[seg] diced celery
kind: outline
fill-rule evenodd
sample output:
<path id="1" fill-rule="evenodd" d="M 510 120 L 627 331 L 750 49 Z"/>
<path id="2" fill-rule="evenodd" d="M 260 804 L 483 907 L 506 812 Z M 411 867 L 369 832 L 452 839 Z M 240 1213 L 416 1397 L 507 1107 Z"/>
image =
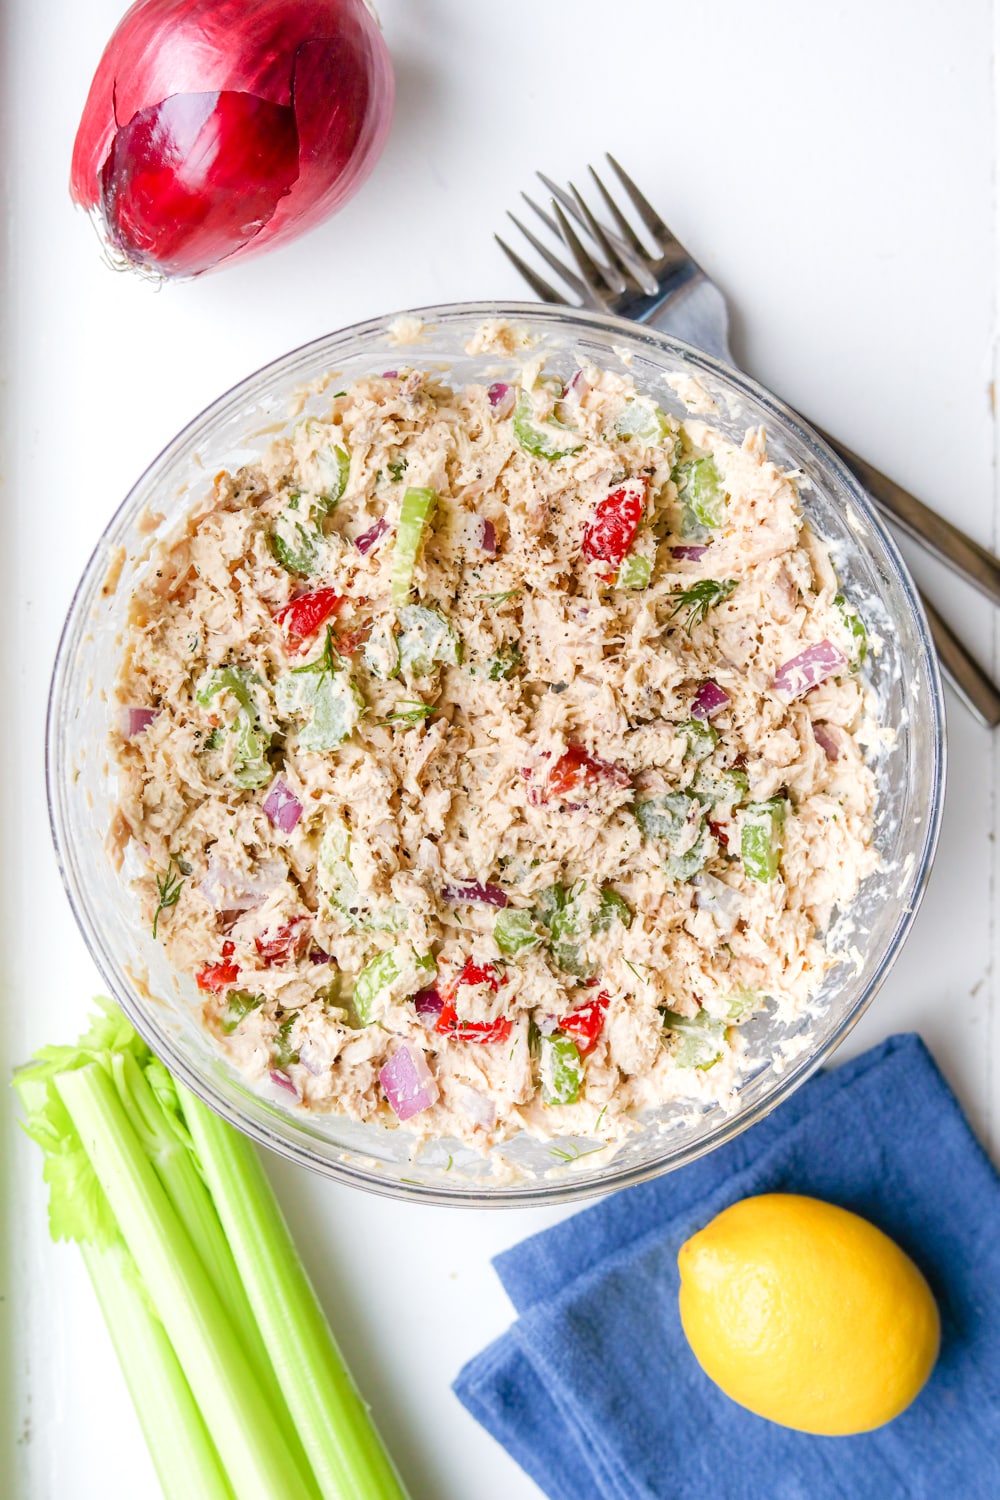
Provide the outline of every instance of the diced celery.
<path id="1" fill-rule="evenodd" d="M 746 800 L 749 792 L 749 779 L 746 771 L 740 767 L 734 767 L 714 775 L 701 770 L 693 783 L 693 790 L 696 796 L 708 806 L 737 806 Z"/>
<path id="2" fill-rule="evenodd" d="M 678 733 L 686 739 L 687 745 L 684 759 L 692 759 L 699 763 L 708 758 L 714 751 L 720 740 L 719 732 L 710 724 L 698 719 L 691 719 L 678 726 Z"/>
<path id="3" fill-rule="evenodd" d="M 719 471 L 713 455 L 692 460 L 680 466 L 677 479 L 682 505 L 688 507 L 697 522 L 706 527 L 715 528 L 723 523 L 726 513 L 726 496 Z"/>
<path id="4" fill-rule="evenodd" d="M 321 892 L 352 926 L 371 931 L 400 931 L 406 928 L 408 921 L 407 909 L 399 903 L 372 896 L 361 888 L 350 860 L 352 837 L 343 821 L 335 818 L 328 827 L 320 845 L 317 861 L 317 880 Z"/>
<path id="5" fill-rule="evenodd" d="M 329 514 L 337 505 L 345 492 L 350 472 L 350 457 L 346 449 L 336 443 L 317 449 L 313 457 L 324 486 L 320 496 L 320 502 L 324 514 Z"/>
<path id="6" fill-rule="evenodd" d="M 278 713 L 287 719 L 301 716 L 305 721 L 298 733 L 299 749 L 320 753 L 334 749 L 350 735 L 362 716 L 365 706 L 364 700 L 346 672 L 330 669 L 321 658 L 305 667 L 295 669 L 279 677 L 275 685 L 275 702 Z"/>
<path id="7" fill-rule="evenodd" d="M 553 912 L 549 924 L 552 954 L 558 966 L 566 972 L 582 979 L 591 978 L 597 971 L 597 965 L 586 956 L 585 945 L 590 930 L 584 919 L 579 902 L 570 894 L 560 908 Z"/>
<path id="8" fill-rule="evenodd" d="M 750 803 L 743 813 L 741 820 L 741 849 L 744 871 L 749 878 L 765 883 L 774 879 L 779 872 L 788 805 L 785 799 L 776 797 L 764 802 Z"/>
<path id="9" fill-rule="evenodd" d="M 508 907 L 498 912 L 494 926 L 494 938 L 502 953 L 513 956 L 531 951 L 539 946 L 542 940 L 536 929 L 530 911 Z"/>
<path id="10" fill-rule="evenodd" d="M 353 1006 L 359 1021 L 365 1026 L 371 1024 L 391 1000 L 404 998 L 424 986 L 435 969 L 434 959 L 428 955 L 417 956 L 406 946 L 399 949 L 387 950 L 377 955 L 366 964 L 356 978 L 353 995 Z"/>
<path id="11" fill-rule="evenodd" d="M 434 489 L 423 487 L 408 487 L 404 494 L 391 563 L 391 591 L 393 603 L 398 607 L 405 604 L 409 598 L 415 566 L 426 528 L 438 497 Z"/>
<path id="12" fill-rule="evenodd" d="M 512 642 L 503 646 L 488 659 L 487 666 L 487 676 L 491 681 L 504 680 L 510 680 L 515 674 L 521 664 L 521 651 L 518 642 Z"/>
<path id="13" fill-rule="evenodd" d="M 682 853 L 671 852 L 667 858 L 665 867 L 667 875 L 672 879 L 679 881 L 687 881 L 702 870 L 707 862 L 718 852 L 718 845 L 708 830 L 702 827 L 695 843 Z"/>
<path id="14" fill-rule="evenodd" d="M 226 1007 L 220 1018 L 220 1027 L 225 1035 L 232 1035 L 244 1019 L 254 1010 L 263 1004 L 263 996 L 244 990 L 232 990 L 227 993 Z"/>
<path id="15" fill-rule="evenodd" d="M 616 419 L 614 429 L 617 435 L 625 437 L 635 437 L 648 444 L 658 445 L 671 436 L 671 429 L 665 414 L 657 407 L 638 400 L 629 400 Z"/>
<path id="16" fill-rule="evenodd" d="M 681 835 L 691 815 L 692 799 L 684 793 L 671 793 L 636 804 L 634 811 L 638 823 L 645 837 L 674 841 Z"/>
<path id="17" fill-rule="evenodd" d="M 235 752 L 232 779 L 240 788 L 258 788 L 270 780 L 272 772 L 265 753 L 270 741 L 260 728 L 260 711 L 251 689 L 259 680 L 254 674 L 240 668 L 227 667 L 208 672 L 202 678 L 196 691 L 197 702 L 206 708 L 218 694 L 227 693 L 238 703 L 238 711 L 231 727 L 235 737 Z"/>
<path id="18" fill-rule="evenodd" d="M 571 1038 L 557 1035 L 539 1038 L 539 1066 L 543 1102 L 547 1105 L 563 1105 L 577 1102 L 583 1079 L 583 1062 L 577 1045 Z"/>
<path id="19" fill-rule="evenodd" d="M 397 611 L 401 632 L 398 638 L 400 669 L 412 677 L 424 677 L 432 671 L 435 664 L 460 665 L 462 660 L 462 643 L 446 617 L 434 610 L 421 605 L 403 605 Z"/>
<path id="20" fill-rule="evenodd" d="M 555 430 L 545 428 L 535 422 L 533 404 L 528 393 L 522 390 L 519 394 L 513 417 L 513 429 L 516 440 L 522 449 L 532 455 L 552 462 L 581 451 L 582 445 L 569 446 L 559 438 Z"/>
<path id="21" fill-rule="evenodd" d="M 633 912 L 626 899 L 610 885 L 604 884 L 600 891 L 600 905 L 592 924 L 592 930 L 595 934 L 609 931 L 619 923 L 629 929 L 633 919 Z"/>
<path id="22" fill-rule="evenodd" d="M 840 615 L 843 624 L 851 639 L 851 650 L 849 654 L 851 665 L 856 667 L 863 664 L 867 655 L 867 630 L 859 614 L 843 593 L 835 595 L 834 604 Z"/>
<path id="23" fill-rule="evenodd" d="M 274 528 L 268 537 L 268 544 L 275 559 L 286 572 L 301 576 L 308 576 L 315 571 L 319 560 L 318 533 L 312 531 L 287 508 L 279 517 Z"/>
<path id="24" fill-rule="evenodd" d="M 759 990 L 745 986 L 738 986 L 727 995 L 727 1016 L 730 1021 L 737 1022 L 747 1018 L 763 1006 L 765 998 Z"/>
<path id="25" fill-rule="evenodd" d="M 400 655 L 396 636 L 390 624 L 379 622 L 372 630 L 363 648 L 363 659 L 366 666 L 373 676 L 386 680 L 390 680 L 398 676 L 400 668 Z"/>
<path id="26" fill-rule="evenodd" d="M 640 554 L 625 558 L 620 566 L 616 581 L 618 587 L 640 590 L 647 587 L 651 578 L 653 565 L 651 559 Z"/>
<path id="27" fill-rule="evenodd" d="M 712 1018 L 705 1010 L 700 1010 L 695 1017 L 688 1017 L 669 1011 L 663 1012 L 664 1025 L 675 1037 L 670 1055 L 679 1067 L 706 1070 L 720 1059 L 725 1042 L 726 1022 Z"/>

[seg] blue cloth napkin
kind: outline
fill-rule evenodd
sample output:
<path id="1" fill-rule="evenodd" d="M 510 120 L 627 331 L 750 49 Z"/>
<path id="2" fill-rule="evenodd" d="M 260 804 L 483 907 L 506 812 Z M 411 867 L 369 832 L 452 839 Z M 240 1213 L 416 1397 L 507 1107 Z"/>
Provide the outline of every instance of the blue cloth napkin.
<path id="1" fill-rule="evenodd" d="M 1000 1495 L 1000 1182 L 920 1038 L 902 1034 L 805 1085 L 773 1114 L 732 1142 L 673 1175 L 621 1192 L 499 1256 L 494 1264 L 520 1316 L 509 1331 L 464 1367 L 453 1387 L 462 1402 L 554 1500 L 876 1500 L 997 1500 Z M 676 1255 L 681 1243 L 724 1207 L 745 1196 L 774 1191 L 798 1192 L 833 1201 L 870 1219 L 898 1242 L 925 1272 L 939 1303 L 943 1329 L 942 1352 L 930 1382 L 908 1410 L 881 1430 L 852 1438 L 823 1438 L 792 1432 L 753 1416 L 725 1397 L 700 1370 L 679 1326 Z"/>

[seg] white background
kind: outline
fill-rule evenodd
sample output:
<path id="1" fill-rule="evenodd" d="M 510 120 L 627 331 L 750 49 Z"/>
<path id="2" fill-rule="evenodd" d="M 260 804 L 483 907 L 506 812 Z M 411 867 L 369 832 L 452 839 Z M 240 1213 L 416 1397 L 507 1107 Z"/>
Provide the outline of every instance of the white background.
<path id="1" fill-rule="evenodd" d="M 3 1066 L 78 1033 L 97 980 L 63 897 L 50 847 L 43 789 L 43 703 L 58 630 L 76 579 L 106 519 L 161 444 L 225 387 L 295 344 L 370 314 L 454 299 L 523 294 L 490 237 L 537 167 L 565 179 L 611 148 L 727 292 L 736 310 L 734 349 L 747 368 L 985 542 L 997 546 L 996 422 L 991 407 L 996 327 L 994 14 L 989 0 L 763 0 L 684 4 L 660 1 L 380 0 L 398 78 L 396 126 L 376 176 L 338 218 L 283 252 L 162 293 L 103 268 L 89 224 L 71 209 L 66 189 L 72 138 L 92 71 L 125 0 L 6 0 L 1 170 L 8 204 L 0 615 L 3 722 L 0 791 Z M 461 1409 L 448 1386 L 463 1361 L 506 1326 L 511 1312 L 488 1263 L 492 1253 L 553 1221 L 556 1213 L 422 1210 L 368 1197 L 272 1162 L 274 1180 L 346 1354 L 417 1500 L 527 1500 L 538 1491 Z M 156 1485 L 76 1250 L 47 1241 L 38 1152 L 12 1131 L 13 1107 L 4 1101 L 3 1381 L 0 1492 L 17 1500 L 156 1500 Z M 992 1152 L 1000 1155 L 1000 1048 L 995 967 L 997 744 L 950 699 L 951 757 L 943 841 L 930 889 L 903 957 L 844 1054 L 905 1027 L 921 1030 Z M 983 657 L 997 664 L 997 616 L 983 600 L 923 561 L 918 574 Z"/>

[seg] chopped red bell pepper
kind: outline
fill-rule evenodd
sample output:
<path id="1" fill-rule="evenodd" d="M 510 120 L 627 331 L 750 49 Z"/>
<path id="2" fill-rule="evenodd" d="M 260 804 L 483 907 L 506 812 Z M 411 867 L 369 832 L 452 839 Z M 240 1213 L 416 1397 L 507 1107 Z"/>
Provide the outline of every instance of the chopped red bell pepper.
<path id="1" fill-rule="evenodd" d="M 273 614 L 273 619 L 283 630 L 291 642 L 300 643 L 312 637 L 344 600 L 334 589 L 325 588 L 298 596 Z"/>
<path id="2" fill-rule="evenodd" d="M 630 777 L 624 768 L 615 763 L 605 761 L 591 755 L 581 746 L 571 744 L 550 769 L 542 793 L 542 801 L 552 798 L 565 798 L 580 791 L 587 785 L 605 781 L 621 787 L 628 785 Z"/>
<path id="3" fill-rule="evenodd" d="M 632 545 L 645 507 L 646 493 L 646 479 L 630 479 L 610 492 L 597 506 L 593 518 L 585 528 L 582 541 L 582 551 L 587 560 L 608 562 L 617 570 Z"/>
<path id="4" fill-rule="evenodd" d="M 559 1030 L 573 1038 L 581 1055 L 586 1055 L 594 1048 L 604 1026 L 610 998 L 607 992 L 602 991 L 595 999 L 569 1013 L 559 1019 Z"/>
<path id="5" fill-rule="evenodd" d="M 511 1034 L 513 1022 L 504 1016 L 488 1022 L 468 1022 L 459 1019 L 453 1001 L 458 988 L 463 985 L 472 986 L 487 985 L 494 993 L 498 992 L 504 977 L 494 964 L 479 965 L 469 958 L 457 976 L 440 990 L 443 1003 L 435 1028 L 438 1033 L 481 1044 L 506 1041 Z"/>
<path id="6" fill-rule="evenodd" d="M 706 819 L 707 827 L 723 849 L 728 849 L 729 845 L 729 840 L 727 832 L 722 824 L 710 818 Z"/>
<path id="7" fill-rule="evenodd" d="M 307 932 L 301 929 L 306 921 L 306 917 L 296 917 L 291 919 L 276 930 L 273 935 L 266 934 L 255 938 L 255 944 L 258 954 L 264 959 L 267 966 L 282 963 L 293 957 L 307 936 Z"/>
<path id="8" fill-rule="evenodd" d="M 214 993 L 218 993 L 233 986 L 238 979 L 240 971 L 238 966 L 229 960 L 226 949 L 232 954 L 234 944 L 227 942 L 223 947 L 224 958 L 222 962 L 205 966 L 196 974 L 196 982 L 199 989 Z"/>

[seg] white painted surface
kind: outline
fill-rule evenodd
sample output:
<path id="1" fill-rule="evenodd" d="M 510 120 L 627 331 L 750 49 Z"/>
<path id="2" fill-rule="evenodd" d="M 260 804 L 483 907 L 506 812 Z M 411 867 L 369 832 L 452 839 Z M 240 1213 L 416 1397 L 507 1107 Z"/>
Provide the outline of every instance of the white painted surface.
<path id="1" fill-rule="evenodd" d="M 125 0 L 7 0 L 3 110 L 8 211 L 0 621 L 5 719 L 0 780 L 3 1065 L 77 1033 L 96 979 L 63 897 L 48 839 L 43 786 L 43 704 L 57 633 L 76 578 L 102 526 L 140 470 L 176 429 L 234 380 L 295 344 L 369 314 L 450 299 L 522 294 L 490 238 L 536 166 L 564 179 L 612 148 L 731 296 L 737 310 L 735 348 L 747 368 L 994 547 L 997 541 L 996 434 L 989 393 L 995 355 L 994 20 L 990 0 L 841 0 L 825 7 L 784 0 L 665 7 L 659 0 L 538 5 L 537 0 L 380 0 L 400 83 L 396 127 L 377 175 L 340 217 L 281 254 L 161 294 L 103 269 L 88 224 L 71 210 L 65 187 L 72 137 L 91 71 Z M 417 1500 L 527 1500 L 538 1491 L 461 1410 L 447 1387 L 461 1363 L 510 1321 L 488 1257 L 557 1217 L 549 1213 L 462 1213 L 409 1208 L 350 1192 L 275 1163 L 273 1176 L 344 1348 Z M 5 1103 L 4 1385 L 0 1492 L 17 1500 L 155 1500 L 156 1486 L 76 1251 L 47 1241 L 37 1151 L 13 1133 Z M 904 1027 L 924 1034 L 995 1156 L 1000 1155 L 1000 1061 L 996 973 L 996 744 L 950 701 L 951 761 L 943 842 L 930 890 L 904 955 L 845 1054 Z M 984 602 L 924 561 L 918 572 L 984 658 L 997 660 L 997 617 Z"/>

